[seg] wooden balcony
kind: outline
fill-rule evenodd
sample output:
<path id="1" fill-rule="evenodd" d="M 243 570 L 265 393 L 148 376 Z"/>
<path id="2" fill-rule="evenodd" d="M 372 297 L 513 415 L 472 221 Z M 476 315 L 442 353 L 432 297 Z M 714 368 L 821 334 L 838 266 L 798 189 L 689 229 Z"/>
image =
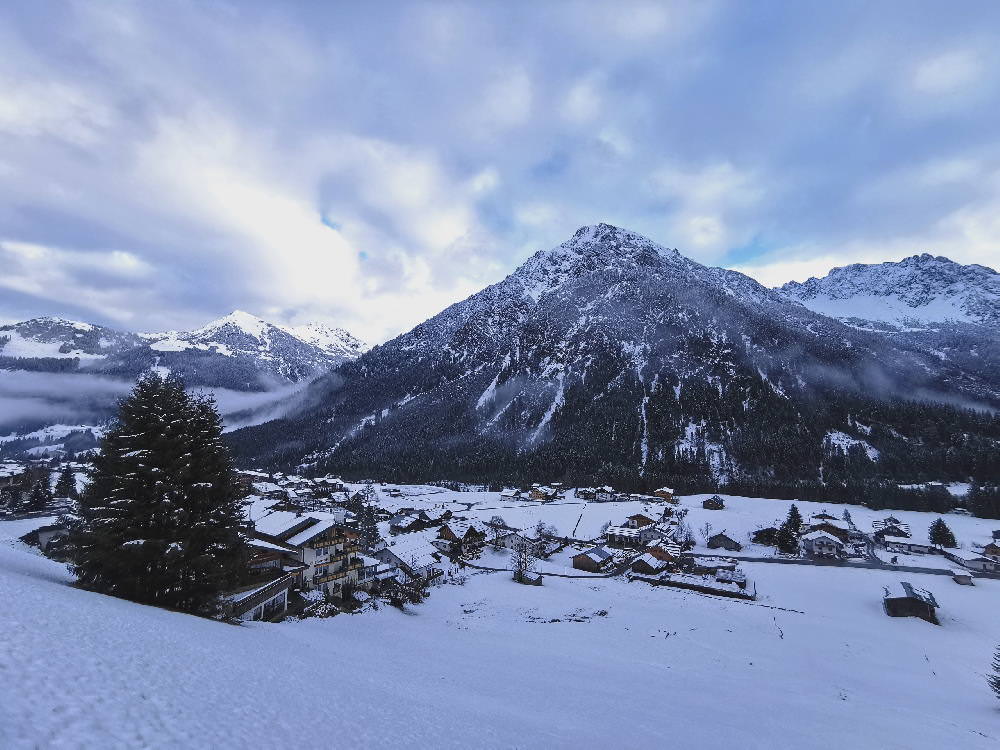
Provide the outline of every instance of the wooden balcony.
<path id="1" fill-rule="evenodd" d="M 313 548 L 320 548 L 329 546 L 333 546 L 346 543 L 346 542 L 350 541 L 349 538 L 339 533 L 337 536 L 331 537 L 324 540 L 311 542 L 309 546 Z"/>
<path id="2" fill-rule="evenodd" d="M 312 579 L 313 583 L 317 585 L 332 581 L 338 580 L 345 577 L 351 572 L 357 570 L 363 566 L 362 560 L 354 560 L 340 570 L 324 575 L 314 575 Z"/>

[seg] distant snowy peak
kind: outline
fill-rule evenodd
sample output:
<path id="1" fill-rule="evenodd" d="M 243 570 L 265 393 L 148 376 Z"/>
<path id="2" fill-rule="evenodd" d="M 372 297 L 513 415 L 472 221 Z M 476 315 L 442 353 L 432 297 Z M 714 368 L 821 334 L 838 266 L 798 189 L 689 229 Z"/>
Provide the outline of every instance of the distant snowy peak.
<path id="1" fill-rule="evenodd" d="M 237 310 L 192 332 L 170 332 L 144 335 L 153 351 L 172 352 L 191 350 L 209 351 L 225 356 L 248 356 L 274 363 L 280 374 L 296 379 L 301 376 L 303 367 L 315 369 L 327 369 L 343 362 L 357 357 L 366 350 L 365 345 L 346 331 L 322 324 L 314 323 L 298 326 L 289 326 L 274 324 L 244 311 Z"/>
<path id="2" fill-rule="evenodd" d="M 95 372 L 107 369 L 118 375 L 134 376 L 145 370 L 178 372 L 191 382 L 199 384 L 209 381 L 254 383 L 254 371 L 264 374 L 268 380 L 277 379 L 297 382 L 360 356 L 368 347 L 345 330 L 319 323 L 291 326 L 274 324 L 245 312 L 237 310 L 196 330 L 137 334 L 54 317 L 37 318 L 0 327 L 0 361 L 15 369 L 26 360 L 76 360 L 79 366 Z M 30 366 L 65 371 L 67 363 L 40 364 L 36 361 Z"/>
<path id="3" fill-rule="evenodd" d="M 347 358 L 355 358 L 370 348 L 367 344 L 358 339 L 344 329 L 320 323 L 310 323 L 305 325 L 295 326 L 282 326 L 283 330 L 302 341 L 332 356 L 341 356 Z"/>
<path id="4" fill-rule="evenodd" d="M 53 317 L 40 317 L 0 327 L 0 357 L 8 357 L 16 359 L 72 359 L 87 360 L 100 359 L 120 348 L 135 345 L 137 338 L 134 334 L 126 333 L 82 322 Z"/>
<path id="5" fill-rule="evenodd" d="M 875 264 L 855 264 L 834 269 L 824 278 L 811 278 L 804 283 L 790 282 L 779 288 L 780 293 L 816 312 L 841 319 L 860 319 L 900 325 L 956 322 L 995 326 L 1000 324 L 1000 274 L 990 268 L 977 264 L 963 265 L 942 257 L 923 253 L 900 261 Z"/>

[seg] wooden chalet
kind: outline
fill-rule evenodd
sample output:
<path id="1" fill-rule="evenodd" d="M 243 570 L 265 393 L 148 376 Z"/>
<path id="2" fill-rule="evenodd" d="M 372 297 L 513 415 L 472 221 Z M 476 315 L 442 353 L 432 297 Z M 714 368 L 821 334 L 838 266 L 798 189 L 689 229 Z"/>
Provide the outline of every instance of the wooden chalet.
<path id="1" fill-rule="evenodd" d="M 591 549 L 577 554 L 572 557 L 572 568 L 594 573 L 601 573 L 608 569 L 613 563 L 613 557 L 611 552 L 603 547 L 596 547 Z"/>
<path id="2" fill-rule="evenodd" d="M 682 547 L 678 544 L 661 540 L 651 545 L 647 549 L 647 553 L 667 563 L 676 563 L 680 561 L 682 556 Z"/>
<path id="3" fill-rule="evenodd" d="M 630 567 L 632 571 L 641 575 L 657 575 L 670 567 L 670 563 L 667 561 L 655 556 L 648 552 L 635 559 Z"/>
<path id="4" fill-rule="evenodd" d="M 666 501 L 676 503 L 675 492 L 673 488 L 666 487 L 662 487 L 654 491 L 653 495 L 658 498 Z"/>
<path id="5" fill-rule="evenodd" d="M 996 558 L 984 555 L 972 553 L 971 554 L 958 551 L 945 549 L 941 553 L 948 559 L 961 565 L 967 569 L 981 572 L 994 573 L 1000 573 L 1000 558 Z"/>
<path id="6" fill-rule="evenodd" d="M 825 529 L 820 528 L 806 533 L 800 539 L 806 554 L 812 557 L 823 558 L 838 558 L 843 555 L 845 549 L 844 542 L 840 537 Z"/>
<path id="7" fill-rule="evenodd" d="M 628 528 L 641 528 L 655 523 L 655 519 L 641 513 L 637 513 L 628 517 L 623 525 Z"/>

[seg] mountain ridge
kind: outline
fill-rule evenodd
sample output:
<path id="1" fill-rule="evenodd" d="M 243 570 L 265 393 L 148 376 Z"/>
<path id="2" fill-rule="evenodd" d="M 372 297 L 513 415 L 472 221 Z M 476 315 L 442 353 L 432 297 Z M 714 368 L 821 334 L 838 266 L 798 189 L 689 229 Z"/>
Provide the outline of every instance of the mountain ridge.
<path id="1" fill-rule="evenodd" d="M 817 312 L 843 319 L 859 319 L 887 323 L 901 327 L 939 323 L 961 323 L 988 326 L 1000 326 L 1000 275 L 994 269 L 978 264 L 959 264 L 945 257 L 922 253 L 894 262 L 850 265 L 833 269 L 823 277 L 813 277 L 804 282 L 789 282 L 777 288 L 779 293 Z"/>
<path id="2" fill-rule="evenodd" d="M 77 451 L 92 448 L 104 422 L 113 415 L 116 402 L 144 372 L 175 373 L 191 387 L 210 390 L 218 397 L 228 419 L 244 425 L 282 410 L 282 399 L 289 399 L 310 380 L 361 354 L 367 347 L 345 330 L 322 324 L 295 326 L 276 325 L 239 310 L 189 332 L 135 333 L 57 317 L 42 317 L 0 326 L 0 403 L 11 403 L 0 417 L 0 455 L 56 450 Z M 63 426 L 58 436 L 51 428 Z"/>
<path id="3" fill-rule="evenodd" d="M 907 404 L 938 397 L 1000 408 L 1000 378 L 991 368 L 974 368 L 930 352 L 926 341 L 862 329 L 818 313 L 738 272 L 706 267 L 633 232 L 602 224 L 582 227 L 556 248 L 536 253 L 509 275 L 315 382 L 307 413 L 233 434 L 233 445 L 247 458 L 291 467 L 304 462 L 320 469 L 409 480 L 446 477 L 472 480 L 525 481 L 531 477 L 586 482 L 681 482 L 686 477 L 704 485 L 754 481 L 815 481 L 851 461 L 876 474 L 894 461 L 909 462 L 919 454 L 928 467 L 941 464 L 942 446 L 936 442 L 916 450 L 906 434 L 916 420 Z M 983 429 L 971 414 L 932 405 L 941 422 L 969 423 L 968 467 L 995 448 L 993 420 Z"/>

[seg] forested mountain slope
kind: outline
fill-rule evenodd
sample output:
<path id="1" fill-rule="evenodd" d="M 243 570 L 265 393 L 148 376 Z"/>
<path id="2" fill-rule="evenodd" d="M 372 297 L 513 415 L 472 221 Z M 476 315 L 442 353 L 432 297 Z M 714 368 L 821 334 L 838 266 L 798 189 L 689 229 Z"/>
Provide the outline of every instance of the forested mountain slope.
<path id="1" fill-rule="evenodd" d="M 559 247 L 535 254 L 506 279 L 450 307 L 402 336 L 374 349 L 313 384 L 309 409 L 291 418 L 235 433 L 232 443 L 245 458 L 272 465 L 313 464 L 324 469 L 403 480 L 450 478 L 501 482 L 557 480 L 639 487 L 673 482 L 685 486 L 750 483 L 785 485 L 846 477 L 948 479 L 995 475 L 1000 422 L 990 411 L 1000 404 L 1000 382 L 995 363 L 977 369 L 938 355 L 914 339 L 894 337 L 819 314 L 739 273 L 705 267 L 632 232 L 604 224 L 584 227 Z M 976 343 L 995 353 L 996 339 L 977 328 Z"/>

